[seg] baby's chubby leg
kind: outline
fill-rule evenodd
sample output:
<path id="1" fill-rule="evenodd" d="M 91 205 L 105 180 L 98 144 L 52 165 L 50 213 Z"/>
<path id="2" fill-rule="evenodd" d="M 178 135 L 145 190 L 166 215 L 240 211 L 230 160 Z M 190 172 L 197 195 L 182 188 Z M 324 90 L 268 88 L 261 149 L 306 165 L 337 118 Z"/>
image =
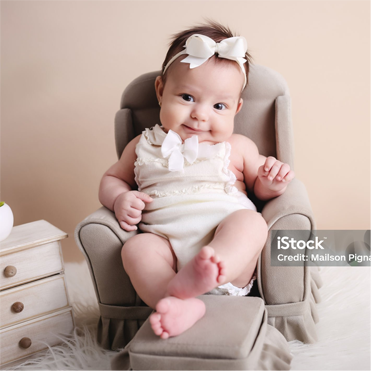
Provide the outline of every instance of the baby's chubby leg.
<path id="1" fill-rule="evenodd" d="M 224 264 L 224 280 L 223 284 L 229 282 L 238 287 L 245 287 L 250 281 L 255 270 L 258 258 L 265 244 L 268 233 L 268 228 L 266 223 L 261 214 L 251 210 L 240 210 L 231 214 L 221 222 L 216 230 L 214 237 L 209 246 L 213 248 Z"/>
<path id="2" fill-rule="evenodd" d="M 157 235 L 149 233 L 143 233 L 130 238 L 124 245 L 121 252 L 124 267 L 136 291 L 142 300 L 149 306 L 157 311 L 150 316 L 151 325 L 155 333 L 165 339 L 170 336 L 175 336 L 185 331 L 201 318 L 205 313 L 205 306 L 203 302 L 197 298 L 181 299 L 169 295 L 167 290 L 169 283 L 176 275 L 175 271 L 176 267 L 176 259 L 168 240 Z"/>
<path id="3" fill-rule="evenodd" d="M 183 299 L 191 298 L 205 293 L 222 284 L 229 282 L 238 287 L 245 287 L 250 281 L 255 269 L 258 258 L 267 238 L 267 225 L 261 214 L 251 210 L 240 210 L 231 214 L 222 221 L 217 228 L 213 239 L 208 246 L 204 246 L 198 254 L 188 263 L 179 272 L 170 282 L 168 288 L 168 294 Z"/>
<path id="4" fill-rule="evenodd" d="M 134 236 L 127 241 L 122 248 L 121 255 L 124 268 L 130 279 L 136 291 L 142 300 L 149 306 L 154 309 L 159 300 L 165 297 L 166 290 L 168 283 L 175 275 L 176 259 L 172 251 L 170 244 L 168 240 L 157 235 L 149 233 L 142 233 Z"/>

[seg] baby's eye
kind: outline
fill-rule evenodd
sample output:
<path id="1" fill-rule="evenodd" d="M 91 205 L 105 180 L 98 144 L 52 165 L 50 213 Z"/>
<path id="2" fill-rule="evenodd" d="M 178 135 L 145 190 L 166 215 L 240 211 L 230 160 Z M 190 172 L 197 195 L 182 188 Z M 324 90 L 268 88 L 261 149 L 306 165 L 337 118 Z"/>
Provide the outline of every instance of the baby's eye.
<path id="1" fill-rule="evenodd" d="M 218 103 L 214 105 L 214 108 L 218 110 L 222 110 L 226 109 L 226 108 L 225 104 L 221 103 Z"/>
<path id="2" fill-rule="evenodd" d="M 182 94 L 183 101 L 184 100 L 189 102 L 193 102 L 194 100 L 192 96 L 188 94 Z"/>

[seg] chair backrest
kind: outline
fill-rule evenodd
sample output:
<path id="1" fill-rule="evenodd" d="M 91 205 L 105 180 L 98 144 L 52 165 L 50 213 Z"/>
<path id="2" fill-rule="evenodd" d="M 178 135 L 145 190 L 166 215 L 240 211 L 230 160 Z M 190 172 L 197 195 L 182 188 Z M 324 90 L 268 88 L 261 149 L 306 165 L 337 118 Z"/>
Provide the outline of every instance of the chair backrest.
<path id="1" fill-rule="evenodd" d="M 290 103 L 291 101 L 287 84 L 281 75 L 269 68 L 258 65 L 251 65 L 248 85 L 242 95 L 244 102 L 242 109 L 236 116 L 234 132 L 245 135 L 250 138 L 256 143 L 261 154 L 267 156 L 272 155 L 283 161 L 289 163 L 293 168 L 293 147 Z M 119 158 L 127 143 L 147 127 L 151 127 L 160 122 L 159 117 L 160 108 L 156 97 L 154 83 L 157 76 L 161 74 L 159 70 L 139 76 L 128 85 L 122 96 L 120 110 L 116 113 L 115 126 L 116 152 Z"/>

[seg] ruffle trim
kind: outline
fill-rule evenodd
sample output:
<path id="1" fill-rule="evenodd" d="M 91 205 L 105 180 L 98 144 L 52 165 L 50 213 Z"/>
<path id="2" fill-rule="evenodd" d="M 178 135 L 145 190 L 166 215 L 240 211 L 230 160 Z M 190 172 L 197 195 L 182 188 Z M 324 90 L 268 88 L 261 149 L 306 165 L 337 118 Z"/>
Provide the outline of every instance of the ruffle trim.
<path id="1" fill-rule="evenodd" d="M 317 269 L 315 268 L 310 270 L 310 288 L 311 292 L 306 302 L 296 303 L 299 305 L 304 305 L 304 308 L 300 314 L 294 315 L 270 316 L 268 319 L 268 323 L 277 329 L 283 334 L 287 341 L 296 340 L 302 341 L 304 343 L 314 343 L 318 341 L 317 333 L 315 324 L 318 323 L 319 319 L 316 303 L 318 303 L 322 300 L 318 289 L 322 286 L 322 280 Z M 282 312 L 286 311 L 283 308 Z M 295 306 L 295 303 L 291 304 Z M 279 308 L 279 305 L 275 306 Z"/>
<path id="2" fill-rule="evenodd" d="M 219 286 L 206 293 L 205 295 L 211 294 L 213 295 L 217 295 L 238 296 L 247 296 L 250 292 L 253 286 L 256 279 L 256 275 L 254 274 L 250 281 L 245 287 L 241 288 L 237 287 L 233 285 L 229 282 L 225 284 Z"/>
<path id="3" fill-rule="evenodd" d="M 126 319 L 119 319 L 107 318 L 100 316 L 97 329 L 97 341 L 104 349 L 111 350 L 117 350 L 126 346 L 132 339 L 143 324 L 146 320 Z"/>
<path id="4" fill-rule="evenodd" d="M 164 166 L 162 167 L 168 168 L 168 159 L 162 158 L 157 158 L 153 159 L 151 158 L 137 157 L 137 158 L 134 165 L 139 166 L 146 165 L 150 163 L 159 163 Z M 190 163 L 185 159 L 184 160 L 184 166 L 190 166 L 197 163 L 208 160 L 210 158 L 197 158 L 192 164 Z M 213 158 L 219 158 L 223 160 L 224 160 L 224 156 L 219 153 Z"/>
<path id="5" fill-rule="evenodd" d="M 229 178 L 225 186 L 225 192 L 228 194 L 234 194 L 238 192 L 238 190 L 234 185 L 237 179 L 235 175 L 228 167 L 230 163 L 230 160 L 231 146 L 229 142 L 224 142 L 225 144 L 225 151 L 223 168 L 222 170 Z"/>
<path id="6" fill-rule="evenodd" d="M 99 303 L 99 307 L 101 315 L 97 327 L 97 342 L 105 349 L 109 349 L 116 350 L 124 347 L 129 343 L 152 312 L 152 309 L 147 306 L 135 306 L 131 307 L 107 305 Z M 141 301 L 137 295 L 137 302 Z"/>
<path id="7" fill-rule="evenodd" d="M 255 369 L 268 370 L 291 370 L 290 364 L 293 357 L 290 352 L 289 346 L 285 339 L 280 332 L 277 331 L 272 327 L 268 325 L 261 354 L 258 360 L 258 363 Z"/>
<path id="8" fill-rule="evenodd" d="M 204 183 L 206 184 L 197 185 L 179 190 L 169 191 L 162 191 L 154 190 L 150 191 L 148 196 L 162 198 L 160 197 L 175 196 L 180 195 L 191 194 L 200 193 L 201 191 L 213 189 L 214 190 L 223 190 L 225 185 L 223 184 L 225 183 L 212 183 L 208 184 Z"/>
<path id="9" fill-rule="evenodd" d="M 156 145 L 154 143 L 153 144 L 149 137 L 150 131 L 151 130 L 153 130 L 153 128 L 146 128 L 144 132 L 142 133 L 144 136 L 148 144 L 152 145 Z"/>

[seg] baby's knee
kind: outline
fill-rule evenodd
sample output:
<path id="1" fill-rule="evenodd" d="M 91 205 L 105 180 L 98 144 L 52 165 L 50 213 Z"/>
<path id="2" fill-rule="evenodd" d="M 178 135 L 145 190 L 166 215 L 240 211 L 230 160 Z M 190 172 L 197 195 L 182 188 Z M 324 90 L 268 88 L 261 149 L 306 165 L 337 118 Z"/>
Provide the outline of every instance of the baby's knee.
<path id="1" fill-rule="evenodd" d="M 138 253 L 138 247 L 139 241 L 138 236 L 140 235 L 135 235 L 127 240 L 124 244 L 121 250 L 121 257 L 123 262 L 129 260 L 133 258 L 135 259 Z"/>
<path id="2" fill-rule="evenodd" d="M 255 211 L 253 220 L 254 226 L 255 229 L 256 227 L 256 231 L 260 238 L 261 238 L 262 245 L 263 247 L 265 243 L 268 236 L 268 226 L 266 222 L 261 213 Z"/>
<path id="3" fill-rule="evenodd" d="M 244 218 L 246 225 L 246 229 L 254 231 L 254 233 L 255 237 L 259 240 L 262 247 L 265 243 L 268 236 L 268 227 L 266 222 L 261 213 L 255 211 L 249 210 L 240 210 L 243 211 L 247 214 L 245 220 Z"/>
<path id="4" fill-rule="evenodd" d="M 255 221 L 256 225 L 260 232 L 264 234 L 266 237 L 268 234 L 268 226 L 265 219 L 263 217 L 261 213 L 257 212 L 255 212 Z"/>
<path id="5" fill-rule="evenodd" d="M 258 230 L 264 233 L 264 232 L 268 232 L 267 224 L 261 213 L 252 210 L 248 210 L 244 209 L 245 210 L 239 210 L 238 212 L 244 215 L 239 216 L 250 226 L 252 226 Z"/>

